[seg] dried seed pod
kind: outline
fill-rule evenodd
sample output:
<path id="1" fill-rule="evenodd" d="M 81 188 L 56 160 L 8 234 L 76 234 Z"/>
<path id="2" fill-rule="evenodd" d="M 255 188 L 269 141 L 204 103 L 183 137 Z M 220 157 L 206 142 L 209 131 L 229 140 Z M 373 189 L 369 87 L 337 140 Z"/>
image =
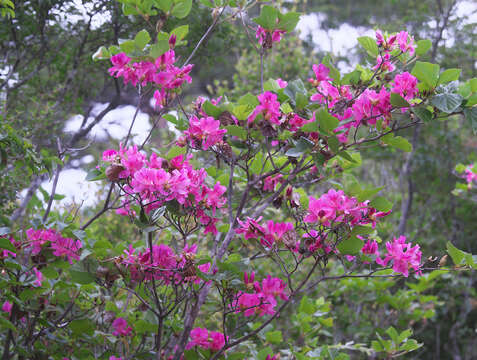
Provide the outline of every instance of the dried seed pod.
<path id="1" fill-rule="evenodd" d="M 119 179 L 119 175 L 125 168 L 120 164 L 114 164 L 114 163 L 107 167 L 106 171 L 106 175 L 108 179 L 112 182 L 117 182 Z"/>

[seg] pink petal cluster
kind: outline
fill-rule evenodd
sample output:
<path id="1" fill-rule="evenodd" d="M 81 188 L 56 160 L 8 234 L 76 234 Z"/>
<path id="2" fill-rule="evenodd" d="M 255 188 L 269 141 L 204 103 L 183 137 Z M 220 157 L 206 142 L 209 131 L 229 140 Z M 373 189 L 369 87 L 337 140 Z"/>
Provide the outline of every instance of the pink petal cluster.
<path id="1" fill-rule="evenodd" d="M 265 191 L 269 191 L 273 192 L 274 191 L 277 184 L 283 182 L 283 176 L 282 174 L 278 174 L 274 176 L 268 176 L 264 181 L 264 185 L 263 190 Z"/>
<path id="2" fill-rule="evenodd" d="M 464 172 L 464 175 L 469 188 L 472 187 L 472 183 L 477 181 L 477 173 L 474 172 L 474 164 L 472 164 L 467 167 Z"/>
<path id="3" fill-rule="evenodd" d="M 128 326 L 127 320 L 121 317 L 117 318 L 113 321 L 112 325 L 114 329 L 113 335 L 118 336 L 127 336 L 131 333 L 132 329 L 130 326 Z"/>
<path id="4" fill-rule="evenodd" d="M 366 202 L 362 203 L 358 202 L 356 198 L 347 196 L 342 190 L 337 190 L 331 189 L 319 198 L 310 197 L 308 212 L 303 221 L 309 223 L 318 223 L 324 226 L 329 227 L 337 223 L 346 223 L 350 226 L 360 225 L 372 223 L 376 218 L 376 210 L 368 206 Z M 384 216 L 390 213 L 379 213 L 380 216 Z M 375 217 L 370 218 L 370 214 Z"/>
<path id="5" fill-rule="evenodd" d="M 191 156 L 186 157 L 180 155 L 168 161 L 158 157 L 154 152 L 148 160 L 135 146 L 126 149 L 120 146 L 120 150 L 114 156 L 114 164 L 121 165 L 124 169 L 119 174 L 119 178 L 123 179 L 126 183 L 123 188 L 126 193 L 124 204 L 125 209 L 120 214 L 128 214 L 127 207 L 130 202 L 138 201 L 128 194 L 138 194 L 148 213 L 153 210 L 162 206 L 166 203 L 175 200 L 182 206 L 185 211 L 194 215 L 205 228 L 205 233 L 211 232 L 217 234 L 215 224 L 218 220 L 205 213 L 209 210 L 215 215 L 216 209 L 221 208 L 227 200 L 223 195 L 227 188 L 217 183 L 212 187 L 207 186 L 205 182 L 208 173 L 202 168 L 198 170 L 194 169 L 189 162 Z M 106 157 L 103 153 L 103 158 L 112 159 L 113 150 L 107 150 Z"/>
<path id="6" fill-rule="evenodd" d="M 74 260 L 79 260 L 80 258 L 79 253 L 82 247 L 82 241 L 62 237 L 60 233 L 53 229 L 43 229 L 35 230 L 31 228 L 26 231 L 28 242 L 28 247 L 32 249 L 32 255 L 37 255 L 41 251 L 43 244 L 49 244 L 51 249 L 53 250 L 53 255 L 60 257 L 65 257 L 70 264 L 72 264 Z"/>
<path id="7" fill-rule="evenodd" d="M 189 124 L 189 129 L 184 132 L 185 135 L 194 148 L 202 148 L 202 150 L 206 150 L 212 146 L 223 141 L 223 135 L 228 131 L 225 129 L 220 129 L 220 121 L 208 116 L 200 118 L 200 119 L 195 116 L 191 116 Z"/>
<path id="8" fill-rule="evenodd" d="M 0 259 L 9 257 L 10 256 L 13 258 L 15 258 L 17 254 L 16 253 L 6 249 L 2 249 L 1 251 L 0 249 Z M 13 246 L 17 249 L 20 249 L 21 247 L 21 243 L 16 241 L 11 235 L 8 239 Z M 0 236 L 0 238 L 6 238 L 6 236 Z"/>
<path id="9" fill-rule="evenodd" d="M 35 266 L 33 269 L 35 275 L 35 279 L 34 283 L 33 283 L 35 287 L 41 287 L 42 285 L 43 279 L 43 275 Z"/>
<path id="10" fill-rule="evenodd" d="M 277 42 L 277 43 L 281 41 L 281 36 L 287 32 L 284 30 L 272 30 L 274 31 L 264 29 L 264 28 L 259 25 L 256 31 L 256 37 L 258 40 L 259 44 L 263 44 L 266 42 L 267 36 L 270 36 L 271 42 Z"/>
<path id="11" fill-rule="evenodd" d="M 262 94 L 258 95 L 258 99 L 260 103 L 255 109 L 248 117 L 248 122 L 249 124 L 255 121 L 256 117 L 260 114 L 262 114 L 265 120 L 271 123 L 271 124 L 280 125 L 280 116 L 281 118 L 280 104 L 277 100 L 277 95 L 271 92 L 267 91 Z"/>
<path id="12" fill-rule="evenodd" d="M 403 53 L 408 53 L 411 57 L 415 51 L 414 41 L 413 37 L 409 35 L 406 31 L 402 31 L 396 34 L 389 36 L 385 37 L 380 30 L 376 30 L 376 42 L 378 46 L 384 50 L 384 56 L 378 55 L 377 60 L 377 64 L 372 70 L 378 70 L 391 72 L 394 71 L 395 67 L 391 60 L 391 56 L 390 52 L 395 49 L 399 49 Z"/>
<path id="13" fill-rule="evenodd" d="M 354 127 L 358 127 L 360 124 L 369 125 L 375 125 L 377 120 L 381 119 L 385 121 L 389 120 L 392 107 L 390 103 L 390 94 L 383 86 L 379 93 L 373 90 L 367 89 L 362 93 L 354 103 L 352 107 L 352 113 L 355 120 Z"/>
<path id="14" fill-rule="evenodd" d="M 375 260 L 379 265 L 386 266 L 391 260 L 393 263 L 393 271 L 397 273 L 402 273 L 406 277 L 408 277 L 410 268 L 414 269 L 416 273 L 420 273 L 421 252 L 418 244 L 412 247 L 411 243 L 406 243 L 406 236 L 399 236 L 398 238 L 394 238 L 392 243 L 387 241 L 386 246 L 387 252 L 383 260 L 379 257 Z"/>
<path id="15" fill-rule="evenodd" d="M 185 349 L 191 349 L 195 347 L 199 347 L 203 349 L 209 349 L 213 352 L 216 352 L 222 349 L 225 345 L 225 338 L 223 333 L 219 332 L 210 331 L 205 328 L 193 328 L 190 333 L 190 340 Z"/>
<path id="16" fill-rule="evenodd" d="M 120 53 L 111 57 L 111 61 L 113 65 L 109 70 L 110 75 L 118 78 L 122 77 L 125 84 L 130 82 L 135 86 L 138 84 L 145 86 L 150 83 L 158 88 L 153 95 L 156 100 L 156 106 L 162 108 L 167 102 L 167 97 L 172 90 L 180 87 L 185 82 L 191 83 L 192 80 L 189 74 L 194 66 L 190 64 L 180 67 L 175 66 L 175 53 L 172 48 L 165 53 L 157 58 L 155 62 L 145 61 L 134 62 L 124 53 Z M 171 47 L 173 47 L 173 41 L 171 41 Z"/>
<path id="17" fill-rule="evenodd" d="M 247 240 L 252 238 L 259 239 L 263 246 L 271 247 L 274 244 L 280 244 L 282 241 L 286 233 L 290 232 L 294 232 L 294 228 L 293 224 L 288 222 L 284 223 L 276 223 L 272 220 L 268 220 L 266 223 L 266 227 L 260 225 L 259 222 L 262 218 L 261 217 L 256 220 L 249 218 L 244 222 L 239 220 L 240 227 L 234 231 L 238 234 L 244 234 L 244 238 Z"/>
<path id="18" fill-rule="evenodd" d="M 411 100 L 417 95 L 419 91 L 417 87 L 417 82 L 418 84 L 417 78 L 412 75 L 408 72 L 404 72 L 404 73 L 396 75 L 392 84 L 391 92 L 398 94 L 407 100 Z"/>
<path id="19" fill-rule="evenodd" d="M 13 307 L 12 303 L 8 302 L 10 301 L 5 301 L 2 306 L 2 311 L 3 311 L 9 314 L 11 313 Z"/>
<path id="20" fill-rule="evenodd" d="M 275 313 L 275 308 L 277 304 L 277 299 L 287 300 L 288 298 L 285 288 L 286 286 L 282 280 L 278 278 L 274 278 L 269 275 L 264 279 L 263 278 L 261 285 L 258 281 L 254 281 L 255 275 L 253 272 L 249 275 L 248 273 L 244 273 L 244 283 L 248 290 L 252 290 L 252 293 L 244 292 L 239 292 L 232 305 L 236 310 L 237 313 L 243 313 L 244 316 L 248 317 L 254 315 L 263 316 L 267 314 L 272 315 Z"/>
<path id="21" fill-rule="evenodd" d="M 378 246 L 378 244 L 376 240 L 368 240 L 363 247 L 362 246 L 361 252 L 366 255 L 379 255 Z"/>

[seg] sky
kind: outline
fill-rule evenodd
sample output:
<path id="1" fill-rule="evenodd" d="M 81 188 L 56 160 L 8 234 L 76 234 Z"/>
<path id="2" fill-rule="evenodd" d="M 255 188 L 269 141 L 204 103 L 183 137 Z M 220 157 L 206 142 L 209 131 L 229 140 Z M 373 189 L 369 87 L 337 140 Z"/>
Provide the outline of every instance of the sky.
<path id="1" fill-rule="evenodd" d="M 297 27 L 301 38 L 306 39 L 310 34 L 314 43 L 323 50 L 339 55 L 344 55 L 358 44 L 357 38 L 361 36 L 374 36 L 374 29 L 354 27 L 343 23 L 339 28 L 325 31 L 320 28 L 320 24 L 323 20 L 325 15 L 318 13 L 302 15 Z M 101 186 L 97 183 L 85 181 L 86 172 L 79 169 L 68 169 L 61 172 L 56 192 L 67 196 L 60 202 L 62 206 L 73 202 L 77 204 L 83 202 L 83 206 L 90 206 L 98 201 L 98 192 Z M 93 141 L 109 141 L 112 147 L 118 147 L 119 142 L 126 136 L 130 123 L 135 111 L 134 106 L 123 106 L 108 113 L 98 126 L 94 127 L 89 137 Z M 141 143 L 151 127 L 148 115 L 140 112 L 135 123 L 132 133 L 132 141 L 137 144 Z M 467 22 L 477 22 L 477 2 L 471 1 L 460 2 L 457 12 L 458 16 L 471 14 Z M 65 132 L 75 132 L 83 121 L 82 115 L 76 115 L 68 120 L 65 127 Z M 97 161 L 86 151 L 84 157 L 73 166 L 89 165 Z M 81 15 L 65 18 L 65 21 L 76 21 L 87 16 L 85 9 L 81 7 L 81 2 L 77 0 Z M 109 15 L 105 17 L 95 16 L 92 23 L 97 27 L 107 20 Z M 108 104 L 97 103 L 94 108 L 92 116 L 103 110 Z M 51 191 L 52 181 L 42 184 L 47 191 Z M 446 39 L 448 45 L 452 45 L 452 39 Z M 341 65 L 341 70 L 350 70 L 346 68 Z"/>

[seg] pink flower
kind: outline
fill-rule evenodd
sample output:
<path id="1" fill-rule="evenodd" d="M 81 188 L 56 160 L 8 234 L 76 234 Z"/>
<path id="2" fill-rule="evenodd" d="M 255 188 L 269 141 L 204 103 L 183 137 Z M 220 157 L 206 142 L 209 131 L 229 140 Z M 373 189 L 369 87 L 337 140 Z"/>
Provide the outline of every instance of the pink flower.
<path id="1" fill-rule="evenodd" d="M 265 296 L 270 297 L 270 296 L 275 297 L 279 297 L 283 300 L 287 300 L 289 298 L 288 297 L 285 292 L 285 284 L 281 279 L 277 278 L 273 278 L 269 275 L 264 279 L 262 281 L 262 292 Z"/>
<path id="2" fill-rule="evenodd" d="M 11 314 L 12 309 L 13 305 L 9 301 L 5 301 L 3 304 L 2 309 L 2 311 L 7 312 L 5 313 Z"/>
<path id="3" fill-rule="evenodd" d="M 132 329 L 127 323 L 126 319 L 122 318 L 117 318 L 113 321 L 112 325 L 114 329 L 113 335 L 118 336 L 127 336 L 131 333 Z"/>
<path id="4" fill-rule="evenodd" d="M 55 240 L 50 245 L 53 250 L 54 250 L 53 255 L 58 257 L 65 256 L 67 260 L 71 265 L 73 264 L 72 259 L 77 260 L 81 259 L 78 253 L 82 247 L 82 242 L 79 240 L 74 240 L 70 238 L 64 238 L 58 234 Z"/>
<path id="5" fill-rule="evenodd" d="M 389 118 L 392 107 L 390 103 L 390 94 L 383 87 L 379 93 L 377 93 L 373 90 L 366 89 L 359 97 L 352 106 L 353 116 L 356 121 L 356 125 L 362 123 L 372 125 L 376 124 L 377 119 Z"/>
<path id="6" fill-rule="evenodd" d="M 277 95 L 271 92 L 267 91 L 262 94 L 258 95 L 258 99 L 260 103 L 248 118 L 248 124 L 252 123 L 259 114 L 262 114 L 265 120 L 269 121 L 272 124 L 280 125 L 280 121 L 281 113 L 280 108 L 280 104 L 277 100 Z"/>
<path id="7" fill-rule="evenodd" d="M 412 247 L 410 243 L 406 243 L 406 237 L 401 235 L 398 239 L 394 238 L 392 243 L 388 242 L 386 244 L 387 253 L 385 255 L 384 259 L 376 258 L 377 263 L 386 267 L 389 261 L 393 261 L 393 272 L 401 273 L 406 277 L 408 277 L 410 268 L 414 269 L 419 275 L 420 271 L 421 252 L 418 244 Z"/>
<path id="8" fill-rule="evenodd" d="M 110 356 L 109 360 L 122 360 L 122 357 L 120 357 Z"/>
<path id="9" fill-rule="evenodd" d="M 414 41 L 413 37 L 409 36 L 409 34 L 405 31 L 400 31 L 396 36 L 397 42 L 399 47 L 402 52 L 409 52 L 409 55 L 413 55 L 415 50 L 414 47 Z"/>
<path id="10" fill-rule="evenodd" d="M 419 91 L 417 87 L 418 82 L 416 78 L 408 72 L 404 72 L 404 73 L 396 75 L 394 79 L 393 86 L 391 91 L 400 95 L 408 101 L 412 99 L 417 95 Z"/>
<path id="11" fill-rule="evenodd" d="M 126 67 L 129 63 L 131 59 L 124 53 L 119 53 L 119 54 L 112 56 L 111 59 L 113 66 L 108 70 L 111 76 L 113 76 L 117 78 L 121 77 L 126 71 L 127 73 Z"/>
<path id="12" fill-rule="evenodd" d="M 268 176 L 264 181 L 264 185 L 263 190 L 265 191 L 269 191 L 273 192 L 277 184 L 283 181 L 283 179 L 282 181 L 283 176 L 282 174 L 278 174 L 274 176 Z"/>
<path id="13" fill-rule="evenodd" d="M 208 349 L 210 346 L 208 336 L 209 338 L 209 333 L 207 329 L 205 328 L 195 328 L 191 330 L 190 335 L 191 340 L 189 342 L 185 348 L 190 349 L 196 346 L 198 346 L 204 349 Z"/>
<path id="14" fill-rule="evenodd" d="M 284 30 L 272 30 L 274 31 L 264 29 L 259 25 L 256 31 L 256 37 L 258 40 L 259 44 L 264 44 L 267 37 L 268 36 L 270 36 L 272 42 L 280 42 L 282 34 L 284 34 L 287 32 Z"/>
<path id="15" fill-rule="evenodd" d="M 267 226 L 265 236 L 261 240 L 262 244 L 269 247 L 274 243 L 279 243 L 287 232 L 291 232 L 294 231 L 294 227 L 292 223 L 289 222 L 285 223 L 276 223 L 271 220 L 267 220 Z"/>
<path id="16" fill-rule="evenodd" d="M 224 134 L 228 131 L 225 129 L 220 129 L 220 121 L 216 120 L 212 117 L 205 117 L 199 119 L 193 115 L 190 120 L 189 127 L 184 133 L 192 144 L 201 144 L 202 149 L 206 150 L 210 147 L 222 141 Z"/>
<path id="17" fill-rule="evenodd" d="M 328 76 L 330 71 L 330 69 L 324 65 L 322 64 L 318 64 L 320 65 L 313 64 L 312 68 L 315 74 L 316 79 L 310 78 L 308 80 L 314 87 L 318 87 L 318 86 L 322 81 L 326 81 L 331 80 Z"/>
<path id="18" fill-rule="evenodd" d="M 36 279 L 34 282 L 34 286 L 37 287 L 41 287 L 42 285 L 43 278 L 43 274 L 35 267 L 33 269 Z"/>
<path id="19" fill-rule="evenodd" d="M 373 68 L 373 70 L 376 70 L 380 68 L 382 71 L 386 71 L 390 72 L 394 71 L 395 67 L 393 63 L 390 60 L 391 57 L 389 53 L 385 53 L 384 56 L 379 55 L 377 58 L 377 63 Z"/>
<path id="20" fill-rule="evenodd" d="M 118 156 L 118 152 L 116 150 L 112 149 L 107 149 L 109 150 L 104 151 L 102 156 L 102 160 L 105 162 L 113 162 L 115 161 L 117 156 Z"/>
<path id="21" fill-rule="evenodd" d="M 283 80 L 280 78 L 279 78 L 276 80 L 279 87 L 282 88 L 282 89 L 287 87 L 288 83 L 288 82 Z"/>
<path id="22" fill-rule="evenodd" d="M 155 90 L 153 96 L 156 101 L 155 106 L 157 109 L 161 109 L 166 105 L 167 101 L 167 93 L 163 87 L 161 90 Z"/>
<path id="23" fill-rule="evenodd" d="M 210 349 L 215 352 L 218 351 L 224 347 L 225 343 L 225 338 L 223 333 L 210 331 L 209 336 L 211 340 L 210 343 Z"/>
<path id="24" fill-rule="evenodd" d="M 377 240 L 368 240 L 361 250 L 362 253 L 366 255 L 379 255 L 378 248 L 378 243 L 375 241 Z"/>

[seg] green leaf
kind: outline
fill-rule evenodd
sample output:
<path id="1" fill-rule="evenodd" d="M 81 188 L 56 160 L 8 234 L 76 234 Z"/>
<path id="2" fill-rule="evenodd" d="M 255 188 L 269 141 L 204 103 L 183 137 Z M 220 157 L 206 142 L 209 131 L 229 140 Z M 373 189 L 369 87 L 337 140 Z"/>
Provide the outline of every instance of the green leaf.
<path id="1" fill-rule="evenodd" d="M 8 238 L 4 237 L 0 237 L 0 248 L 8 250 L 15 253 L 17 252 L 16 248 L 13 245 Z M 1 228 L 4 229 L 6 228 Z"/>
<path id="2" fill-rule="evenodd" d="M 307 91 L 303 82 L 300 78 L 296 80 L 290 81 L 287 86 L 284 90 L 284 94 L 288 96 L 293 103 L 296 104 L 297 100 L 297 95 L 300 94 L 307 95 Z"/>
<path id="3" fill-rule="evenodd" d="M 424 122 L 428 122 L 432 120 L 432 114 L 429 110 L 424 107 L 414 107 L 413 106 L 412 111 L 418 118 Z"/>
<path id="4" fill-rule="evenodd" d="M 376 43 L 375 39 L 372 38 L 368 36 L 362 36 L 357 39 L 359 43 L 368 53 L 370 55 L 374 57 L 377 57 L 379 53 L 378 47 Z"/>
<path id="5" fill-rule="evenodd" d="M 440 76 L 438 81 L 438 85 L 446 83 L 453 81 L 458 80 L 459 77 L 461 72 L 461 69 L 453 68 L 455 69 L 448 69 L 443 72 Z"/>
<path id="6" fill-rule="evenodd" d="M 475 136 L 477 133 L 477 107 L 473 107 L 471 108 L 465 108 L 464 111 L 464 115 L 467 121 L 468 120 L 469 122 Z"/>
<path id="7" fill-rule="evenodd" d="M 143 50 L 146 45 L 148 44 L 151 39 L 151 38 L 148 32 L 144 29 L 142 30 L 136 34 L 134 41 L 135 46 L 136 46 L 138 49 Z"/>
<path id="8" fill-rule="evenodd" d="M 149 47 L 149 53 L 151 57 L 156 58 L 160 57 L 162 55 L 169 50 L 170 46 L 168 40 L 161 40 Z"/>
<path id="9" fill-rule="evenodd" d="M 172 34 L 176 35 L 177 41 L 180 41 L 185 38 L 189 31 L 189 25 L 182 25 L 172 30 L 171 34 Z"/>
<path id="10" fill-rule="evenodd" d="M 121 50 L 127 54 L 128 54 L 132 53 L 135 49 L 135 42 L 132 40 L 127 40 L 120 42 L 119 46 Z"/>
<path id="11" fill-rule="evenodd" d="M 176 17 L 180 19 L 182 19 L 186 17 L 189 13 L 191 9 L 192 5 L 192 0 L 180 0 L 182 1 L 176 3 L 172 9 L 171 14 Z"/>
<path id="12" fill-rule="evenodd" d="M 166 156 L 167 159 L 172 159 L 182 154 L 185 154 L 186 152 L 186 147 L 173 146 L 167 153 Z"/>
<path id="13" fill-rule="evenodd" d="M 208 100 L 203 103 L 202 108 L 206 113 L 206 114 L 215 118 L 217 118 L 221 115 L 223 111 L 221 109 L 214 105 Z"/>
<path id="14" fill-rule="evenodd" d="M 412 150 L 412 144 L 406 139 L 400 136 L 393 137 L 392 134 L 387 134 L 389 135 L 384 136 L 381 138 L 384 143 L 396 148 L 400 149 L 406 152 L 411 152 Z"/>
<path id="15" fill-rule="evenodd" d="M 12 323 L 4 317 L 2 316 L 0 316 L 0 328 L 7 329 L 11 329 L 9 330 L 15 331 L 17 330 L 14 324 Z"/>
<path id="16" fill-rule="evenodd" d="M 417 61 L 412 71 L 412 75 L 413 75 L 419 80 L 425 83 L 429 88 L 435 88 L 437 84 L 439 77 L 439 69 L 440 69 L 439 65 L 426 62 Z"/>
<path id="17" fill-rule="evenodd" d="M 91 283 L 95 281 L 95 275 L 94 277 L 91 273 L 80 271 L 74 270 L 70 270 L 71 280 L 75 283 L 80 284 L 82 285 Z"/>
<path id="18" fill-rule="evenodd" d="M 99 169 L 94 168 L 89 171 L 88 172 L 85 180 L 88 181 L 96 181 L 107 178 L 106 177 L 106 174 L 99 170 Z"/>
<path id="19" fill-rule="evenodd" d="M 300 14 L 296 12 L 289 12 L 283 15 L 279 13 L 279 18 L 278 29 L 284 30 L 288 32 L 290 32 L 294 30 L 300 18 Z"/>
<path id="20" fill-rule="evenodd" d="M 280 344 L 283 340 L 282 334 L 281 331 L 270 331 L 265 334 L 265 337 L 267 341 L 273 344 Z"/>
<path id="21" fill-rule="evenodd" d="M 72 330 L 73 334 L 77 336 L 85 334 L 91 336 L 94 334 L 95 327 L 93 323 L 90 320 L 86 319 L 80 319 L 76 320 L 72 320 L 68 327 Z"/>
<path id="22" fill-rule="evenodd" d="M 125 16 L 133 15 L 137 15 L 138 13 L 135 7 L 130 4 L 124 3 L 122 5 L 122 10 Z"/>
<path id="23" fill-rule="evenodd" d="M 236 136 L 243 140 L 245 140 L 247 137 L 247 132 L 243 127 L 236 125 L 230 125 L 225 127 L 226 130 L 227 128 L 227 134 L 232 136 Z"/>
<path id="24" fill-rule="evenodd" d="M 207 7 L 211 8 L 215 8 L 215 5 L 212 0 L 200 0 L 200 3 Z"/>
<path id="25" fill-rule="evenodd" d="M 171 0 L 154 0 L 153 2 L 155 7 L 161 10 L 166 13 L 169 11 L 170 11 L 173 1 Z"/>
<path id="26" fill-rule="evenodd" d="M 357 70 L 356 70 L 344 75 L 341 81 L 342 84 L 345 85 L 354 85 L 359 83 L 361 76 L 361 71 Z"/>
<path id="27" fill-rule="evenodd" d="M 338 151 L 337 156 L 344 158 L 342 159 L 344 159 L 353 163 L 357 163 L 357 161 L 346 151 L 343 150 L 339 152 Z"/>
<path id="28" fill-rule="evenodd" d="M 337 249 L 339 250 L 341 254 L 346 255 L 352 255 L 356 254 L 362 249 L 363 245 L 363 241 L 358 238 L 355 236 L 350 236 L 350 237 L 342 241 L 337 245 Z"/>
<path id="29" fill-rule="evenodd" d="M 369 206 L 374 208 L 379 211 L 383 212 L 387 212 L 391 210 L 393 206 L 393 204 L 383 197 L 379 196 L 381 197 L 377 197 L 369 203 Z"/>
<path id="30" fill-rule="evenodd" d="M 314 145 L 314 143 L 308 139 L 303 137 L 301 137 L 296 143 L 294 148 L 289 149 L 285 154 L 286 156 L 297 157 L 301 156 L 303 154 L 307 151 L 312 149 Z"/>
<path id="31" fill-rule="evenodd" d="M 339 124 L 339 120 L 335 117 L 330 114 L 327 110 L 323 109 L 322 109 L 317 113 L 316 117 L 321 129 L 325 131 L 326 132 L 330 132 L 336 128 Z"/>
<path id="32" fill-rule="evenodd" d="M 304 132 L 318 132 L 319 130 L 319 126 L 317 121 L 313 121 L 313 122 L 308 123 L 303 126 L 300 130 Z"/>
<path id="33" fill-rule="evenodd" d="M 456 265 L 461 265 L 464 259 L 466 254 L 464 251 L 460 250 L 457 248 L 449 241 L 448 243 L 447 241 L 447 251 L 451 257 L 453 261 Z"/>
<path id="34" fill-rule="evenodd" d="M 390 103 L 395 107 L 399 108 L 410 107 L 410 104 L 400 95 L 396 93 L 391 93 L 390 98 Z"/>
<path id="35" fill-rule="evenodd" d="M 260 16 L 254 19 L 254 23 L 255 22 L 260 25 L 265 29 L 269 30 L 273 30 L 277 28 L 277 21 L 279 14 L 278 10 L 273 7 L 269 5 L 265 5 L 261 10 Z"/>
<path id="36" fill-rule="evenodd" d="M 417 46 L 415 51 L 416 53 L 416 55 L 421 56 L 428 52 L 432 46 L 432 42 L 430 40 L 426 39 L 422 40 L 417 41 Z"/>
<path id="37" fill-rule="evenodd" d="M 452 93 L 444 93 L 442 94 L 438 94 L 434 96 L 431 100 L 431 104 L 443 112 L 447 113 L 451 113 L 458 109 L 462 103 L 463 99 L 461 95 Z"/>

